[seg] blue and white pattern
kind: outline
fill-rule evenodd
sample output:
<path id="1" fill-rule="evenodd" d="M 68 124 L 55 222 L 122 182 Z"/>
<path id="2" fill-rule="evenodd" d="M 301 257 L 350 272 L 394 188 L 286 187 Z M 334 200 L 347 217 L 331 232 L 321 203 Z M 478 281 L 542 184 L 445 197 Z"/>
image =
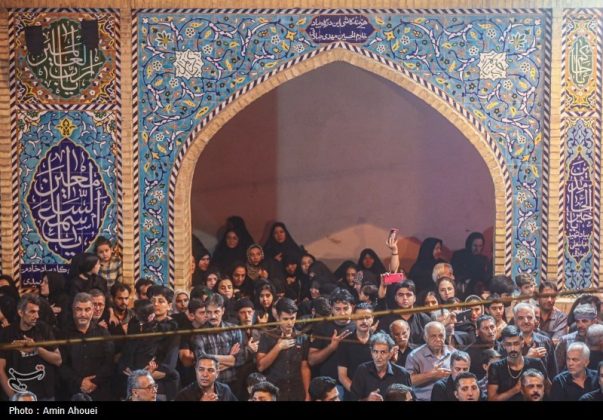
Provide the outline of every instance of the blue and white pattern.
<path id="1" fill-rule="evenodd" d="M 550 12 L 525 10 L 469 13 L 387 13 L 354 11 L 353 16 L 363 15 L 375 29 L 363 44 L 354 44 L 371 56 L 376 56 L 392 62 L 438 88 L 473 116 L 495 142 L 495 154 L 500 155 L 510 176 L 514 201 L 512 215 L 506 227 L 510 240 L 513 274 L 529 272 L 539 275 L 542 246 L 543 143 L 548 141 L 548 133 L 542 128 L 547 117 L 548 91 L 545 80 L 549 44 L 546 35 L 550 30 Z M 139 10 L 136 16 L 138 85 L 138 123 L 140 228 L 142 276 L 165 283 L 169 281 L 168 238 L 173 221 L 166 220 L 170 199 L 170 177 L 190 137 L 209 114 L 239 91 L 285 63 L 302 57 L 321 48 L 308 35 L 307 28 L 321 11 L 289 13 L 214 13 L 188 11 L 184 13 Z"/>
<path id="2" fill-rule="evenodd" d="M 38 266 L 59 268 L 76 254 L 87 250 L 99 234 L 115 240 L 117 227 L 116 194 L 116 173 L 115 154 L 117 150 L 113 137 L 116 125 L 115 118 L 111 112 L 39 112 L 21 112 L 18 126 L 20 151 L 19 160 L 21 171 L 19 187 L 20 192 L 22 249 L 21 268 L 23 285 L 32 283 L 31 277 L 38 277 Z"/>

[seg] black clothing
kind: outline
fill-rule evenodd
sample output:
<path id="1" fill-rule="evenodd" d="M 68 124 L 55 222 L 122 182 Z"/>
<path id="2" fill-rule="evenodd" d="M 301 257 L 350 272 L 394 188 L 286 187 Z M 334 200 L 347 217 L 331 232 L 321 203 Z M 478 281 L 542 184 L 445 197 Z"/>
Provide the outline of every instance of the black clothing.
<path id="1" fill-rule="evenodd" d="M 294 347 L 281 351 L 272 364 L 263 372 L 269 382 L 271 382 L 279 388 L 279 399 L 285 401 L 304 401 L 306 391 L 304 388 L 301 375 L 301 366 L 303 361 L 307 361 L 308 355 L 308 345 L 307 336 L 303 335 L 293 335 L 297 343 Z M 258 353 L 268 354 L 277 343 L 281 335 L 281 331 L 279 327 L 268 330 L 261 336 L 258 349 Z"/>
<path id="2" fill-rule="evenodd" d="M 410 333 L 409 342 L 418 346 L 420 345 L 425 344 L 424 337 L 424 328 L 427 323 L 431 322 L 431 318 L 424 313 L 416 313 L 406 320 L 410 328 Z M 384 316 L 380 321 L 379 326 L 381 330 L 389 332 L 390 324 L 396 320 L 401 319 L 400 315 L 394 314 Z"/>
<path id="3" fill-rule="evenodd" d="M 578 401 L 583 395 L 599 388 L 598 377 L 598 371 L 589 369 L 586 369 L 586 378 L 584 384 L 584 388 L 580 388 L 572 379 L 571 374 L 567 371 L 562 372 L 553 379 L 552 385 L 549 396 L 551 401 Z"/>
<path id="4" fill-rule="evenodd" d="M 195 381 L 179 391 L 175 397 L 174 401 L 200 401 L 202 396 L 202 391 L 197 382 Z M 236 397 L 232 392 L 229 386 L 225 384 L 219 382 L 215 382 L 214 385 L 215 390 L 214 391 L 218 396 L 218 401 L 223 401 L 227 402 L 232 401 L 239 401 Z"/>
<path id="5" fill-rule="evenodd" d="M 524 366 L 521 372 L 509 369 L 507 357 L 491 364 L 488 373 L 488 379 L 489 385 L 498 385 L 497 393 L 500 394 L 514 387 L 519 380 L 522 373 L 532 368 L 538 370 L 547 378 L 547 374 L 546 369 L 543 363 L 540 359 L 530 358 L 524 357 Z M 518 393 L 509 399 L 509 401 L 521 401 L 522 397 L 521 393 Z M 514 377 L 510 377 L 512 373 Z"/>
<path id="6" fill-rule="evenodd" d="M 337 366 L 347 368 L 347 374 L 348 378 L 353 379 L 356 371 L 359 365 L 372 360 L 371 351 L 368 343 L 361 343 L 358 339 L 356 335 L 350 335 L 347 341 L 341 342 L 335 354 L 337 359 Z M 350 400 L 349 392 L 345 391 L 345 400 Z"/>
<path id="7" fill-rule="evenodd" d="M 482 366 L 482 352 L 489 349 L 493 349 L 501 353 L 501 348 L 498 342 L 494 341 L 494 346 L 492 347 L 485 343 L 481 341 L 479 336 L 476 341 L 465 351 L 470 355 L 471 361 L 470 371 L 476 375 L 479 381 L 484 377 L 486 373 Z"/>
<path id="8" fill-rule="evenodd" d="M 378 389 L 381 395 L 385 395 L 385 392 L 392 383 L 397 383 L 412 387 L 411 376 L 409 372 L 404 368 L 393 363 L 389 363 L 384 377 L 380 379 L 374 363 L 372 360 L 359 365 L 353 378 L 351 387 L 354 397 L 359 400 L 366 399 L 370 393 Z"/>
<path id="9" fill-rule="evenodd" d="M 438 243 L 442 246 L 442 240 L 435 238 L 426 238 L 421 245 L 417 259 L 409 273 L 409 279 L 413 280 L 416 287 L 415 294 L 418 295 L 424 291 L 429 290 L 436 291 L 436 285 L 433 280 L 432 276 L 434 267 L 437 263 L 446 261 L 440 259 L 436 260 L 433 256 L 434 249 Z"/>
<path id="10" fill-rule="evenodd" d="M 30 349 L 24 349 L 24 351 L 16 350 L 6 350 L 0 351 L 0 359 L 6 360 L 6 365 L 5 369 L 9 382 L 13 389 L 18 388 L 23 390 L 32 392 L 40 399 L 49 399 L 55 397 L 55 380 L 57 367 L 47 362 L 39 355 L 37 351 L 30 353 Z M 32 339 L 37 342 L 56 339 L 50 327 L 46 324 L 40 321 L 31 329 L 26 331 L 20 330 L 19 320 L 3 330 L 2 341 L 10 343 L 16 340 L 23 340 L 25 336 Z M 47 351 L 52 351 L 56 350 L 56 346 L 44 347 Z"/>
<path id="11" fill-rule="evenodd" d="M 111 400 L 113 396 L 110 388 L 110 381 L 113 371 L 114 342 L 110 341 L 102 341 L 70 345 L 61 347 L 62 363 L 59 370 L 61 378 L 67 390 L 67 397 L 80 392 L 80 388 L 84 377 L 96 375 L 92 382 L 98 386 L 90 395 L 94 401 Z M 83 334 L 72 324 L 63 338 L 88 338 L 109 335 L 107 331 L 97 325 L 91 323 L 87 331 Z"/>
<path id="12" fill-rule="evenodd" d="M 454 393 L 454 381 L 451 375 L 446 378 L 443 378 L 437 381 L 432 388 L 431 401 L 458 401 Z"/>
<path id="13" fill-rule="evenodd" d="M 335 330 L 336 331 L 338 336 L 345 330 L 351 331 L 353 335 L 355 331 L 355 324 L 351 322 L 344 326 L 337 325 L 332 321 L 328 321 L 324 322 L 320 322 L 313 330 L 313 335 L 321 338 L 313 338 L 310 344 L 310 348 L 313 349 L 321 350 L 329 346 L 331 338 Z M 333 352 L 321 363 L 314 367 L 316 367 L 317 376 L 328 376 L 338 380 L 338 375 L 337 368 L 338 360 L 335 352 Z"/>
<path id="14" fill-rule="evenodd" d="M 585 394 L 579 398 L 579 401 L 603 401 L 603 393 L 601 389 L 598 389 L 591 392 Z"/>

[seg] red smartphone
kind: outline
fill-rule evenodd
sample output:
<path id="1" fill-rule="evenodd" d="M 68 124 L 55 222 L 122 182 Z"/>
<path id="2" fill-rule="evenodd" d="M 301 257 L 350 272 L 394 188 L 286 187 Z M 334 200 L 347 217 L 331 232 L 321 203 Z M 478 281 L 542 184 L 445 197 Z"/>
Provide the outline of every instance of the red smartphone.
<path id="1" fill-rule="evenodd" d="M 399 229 L 397 228 L 392 228 L 390 229 L 389 238 L 390 240 L 394 240 L 398 237 L 397 236 Z"/>
<path id="2" fill-rule="evenodd" d="M 392 274 L 388 274 L 384 275 L 383 280 L 385 285 L 395 284 L 398 283 L 402 282 L 407 279 L 404 273 L 390 273 Z"/>

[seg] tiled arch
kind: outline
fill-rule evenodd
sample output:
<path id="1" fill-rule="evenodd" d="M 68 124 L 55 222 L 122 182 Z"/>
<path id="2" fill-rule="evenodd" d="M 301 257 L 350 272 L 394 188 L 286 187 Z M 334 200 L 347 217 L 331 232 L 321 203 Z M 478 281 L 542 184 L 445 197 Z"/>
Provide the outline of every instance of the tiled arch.
<path id="1" fill-rule="evenodd" d="M 335 61 L 342 61 L 379 75 L 413 94 L 430 105 L 460 130 L 477 150 L 487 166 L 494 185 L 496 214 L 495 218 L 494 251 L 495 271 L 510 274 L 512 246 L 510 237 L 512 214 L 512 194 L 511 181 L 499 147 L 473 116 L 445 92 L 401 67 L 370 52 L 344 43 L 337 43 L 322 48 L 283 65 L 250 84 L 221 104 L 190 134 L 179 153 L 171 173 L 169 205 L 170 267 L 170 280 L 174 279 L 176 288 L 183 285 L 190 276 L 191 234 L 191 214 L 190 197 L 193 178 L 197 162 L 206 145 L 221 128 L 248 105 L 276 87 L 303 74 Z"/>

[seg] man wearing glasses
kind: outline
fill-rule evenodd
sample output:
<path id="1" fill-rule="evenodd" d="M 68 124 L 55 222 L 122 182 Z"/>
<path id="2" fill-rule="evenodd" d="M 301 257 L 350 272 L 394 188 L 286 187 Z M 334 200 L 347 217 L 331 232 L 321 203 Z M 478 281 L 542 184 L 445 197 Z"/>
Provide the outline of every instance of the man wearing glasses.
<path id="1" fill-rule="evenodd" d="M 128 378 L 127 385 L 128 386 L 127 393 L 127 401 L 156 401 L 158 385 L 157 385 L 149 372 L 143 369 L 139 369 L 132 372 Z"/>
<path id="2" fill-rule="evenodd" d="M 512 325 L 504 328 L 501 334 L 502 346 L 507 356 L 505 358 L 491 364 L 488 373 L 488 401 L 508 401 L 506 400 L 519 401 L 522 399 L 521 388 L 522 384 L 520 379 L 523 373 L 531 369 L 535 369 L 541 372 L 545 379 L 545 387 L 550 384 L 547 377 L 547 372 L 541 360 L 536 358 L 524 357 L 522 351 L 524 340 L 519 329 L 516 326 Z"/>

